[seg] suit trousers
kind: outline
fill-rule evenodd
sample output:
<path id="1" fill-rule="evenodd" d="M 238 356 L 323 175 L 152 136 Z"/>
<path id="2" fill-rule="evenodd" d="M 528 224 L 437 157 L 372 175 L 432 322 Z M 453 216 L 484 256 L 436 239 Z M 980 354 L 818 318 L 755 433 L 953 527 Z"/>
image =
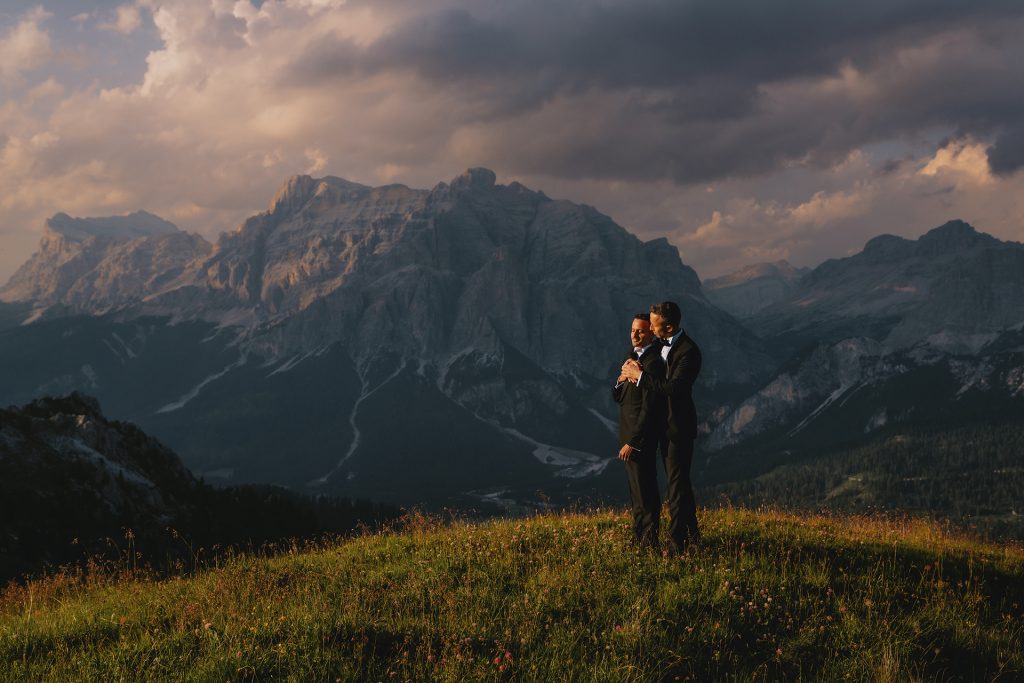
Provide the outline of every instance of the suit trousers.
<path id="1" fill-rule="evenodd" d="M 678 442 L 665 438 L 661 445 L 667 480 L 667 490 L 666 495 L 670 517 L 669 532 L 669 546 L 671 551 L 679 553 L 685 550 L 689 542 L 699 540 L 699 533 L 696 515 L 696 505 L 691 479 L 691 469 L 694 451 L 694 440 L 684 438 Z"/>
<path id="2" fill-rule="evenodd" d="M 632 505 L 633 527 L 634 541 L 638 544 L 656 550 L 659 546 L 659 533 L 661 502 L 657 474 L 656 450 L 652 447 L 648 451 L 636 454 L 624 463 L 627 475 Z"/>

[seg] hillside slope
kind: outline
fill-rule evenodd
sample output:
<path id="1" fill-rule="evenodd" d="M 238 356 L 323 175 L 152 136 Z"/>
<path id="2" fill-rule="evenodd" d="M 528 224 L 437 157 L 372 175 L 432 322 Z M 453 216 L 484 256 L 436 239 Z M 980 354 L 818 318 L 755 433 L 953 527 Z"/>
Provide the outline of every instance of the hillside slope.
<path id="1" fill-rule="evenodd" d="M 191 549 L 181 538 L 203 546 L 244 547 L 296 536 L 350 532 L 360 525 L 370 525 L 398 517 L 398 508 L 344 499 L 308 498 L 280 488 L 250 486 L 216 489 L 193 477 L 174 452 L 133 424 L 107 419 L 94 398 L 75 392 L 67 397 L 44 397 L 24 406 L 0 409 L 0 585 L 12 578 L 93 557 L 116 555 L 118 539 L 130 540 L 131 546 L 144 553 L 143 561 L 154 565 L 173 564 L 175 560 L 193 561 Z"/>
<path id="2" fill-rule="evenodd" d="M 705 544 L 681 560 L 639 554 L 629 548 L 626 516 L 607 512 L 443 527 L 421 520 L 407 532 L 362 537 L 348 542 L 272 558 L 245 556 L 191 577 L 164 581 L 57 578 L 7 590 L 0 601 L 0 662 L 6 662 L 2 677 L 56 680 L 568 680 L 883 680 L 1019 680 L 1024 673 L 1024 550 L 955 538 L 929 523 L 845 517 L 831 518 L 721 510 L 702 514 Z"/>
<path id="3" fill-rule="evenodd" d="M 771 454 L 752 452 L 745 455 L 750 460 L 761 460 L 757 465 L 732 463 L 747 472 L 757 466 L 774 469 L 754 478 L 715 483 L 716 476 L 727 476 L 728 463 L 708 462 L 700 478 L 707 483 L 697 497 L 705 502 L 724 497 L 734 504 L 750 507 L 784 501 L 788 506 L 844 512 L 884 510 L 943 518 L 962 528 L 969 527 L 992 538 L 1024 540 L 1024 422 L 1008 419 L 1002 424 L 979 424 L 957 429 L 945 429 L 935 424 L 926 429 L 885 429 L 859 445 L 825 453 L 796 449 L 773 460 Z"/>

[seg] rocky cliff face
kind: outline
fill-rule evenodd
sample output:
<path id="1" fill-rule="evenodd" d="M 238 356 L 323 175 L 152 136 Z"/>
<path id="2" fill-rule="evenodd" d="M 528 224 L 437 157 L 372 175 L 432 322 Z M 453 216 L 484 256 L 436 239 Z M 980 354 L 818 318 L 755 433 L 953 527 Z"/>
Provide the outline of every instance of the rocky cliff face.
<path id="1" fill-rule="evenodd" d="M 141 300 L 113 287 L 99 288 L 96 265 L 87 270 L 92 295 L 78 309 L 97 313 L 117 309 L 115 318 L 93 327 L 55 317 L 65 309 L 49 308 L 53 331 L 30 327 L 1 342 L 20 353 L 30 338 L 79 333 L 94 351 L 75 353 L 60 376 L 47 376 L 44 360 L 22 362 L 17 369 L 19 400 L 38 387 L 86 388 L 139 412 L 130 416 L 173 445 L 191 466 L 235 480 L 327 484 L 344 493 L 407 501 L 425 481 L 438 496 L 514 482 L 533 491 L 558 489 L 557 479 L 586 477 L 601 471 L 614 453 L 608 388 L 624 350 L 631 316 L 659 300 L 674 299 L 684 308 L 684 326 L 705 352 L 699 399 L 708 406 L 762 381 L 774 364 L 758 339 L 703 297 L 698 278 L 665 239 L 643 242 L 591 207 L 555 200 L 516 183 L 502 186 L 488 169 L 472 169 L 427 191 L 396 185 L 373 188 L 335 178 L 296 177 L 288 181 L 267 208 L 181 267 L 146 277 L 155 284 Z M 161 366 L 183 356 L 188 369 L 171 374 Z M 142 388 L 126 388 L 141 371 L 153 379 Z M 60 291 L 85 289 L 79 277 Z M 160 318 L 194 325 L 165 327 Z M 172 350 L 162 339 L 182 339 Z M 35 280 L 46 281 L 46 271 L 39 267 Z"/>
<path id="2" fill-rule="evenodd" d="M 270 357 L 307 352 L 338 341 L 348 345 L 361 363 L 383 353 L 417 358 L 447 367 L 466 352 L 493 356 L 510 346 L 550 373 L 604 376 L 622 341 L 623 319 L 659 299 L 680 299 L 692 334 L 715 351 L 722 362 L 713 366 L 705 379 L 710 383 L 750 383 L 761 374 L 766 359 L 753 337 L 706 302 L 694 271 L 680 262 L 677 250 L 662 239 L 645 244 L 593 208 L 551 199 L 516 183 L 502 187 L 488 169 L 474 169 L 429 191 L 393 186 L 370 188 L 334 178 L 295 177 L 283 187 L 267 212 L 247 220 L 236 232 L 222 237 L 211 256 L 198 262 L 168 290 L 151 298 L 143 310 L 172 312 L 210 320 L 245 320 L 252 330 L 249 343 Z"/>
<path id="3" fill-rule="evenodd" d="M 762 263 L 749 266 L 725 276 L 708 279 L 703 282 L 703 290 L 709 301 L 738 318 L 743 320 L 770 306 L 788 299 L 796 289 L 801 278 L 809 269 L 797 269 L 786 261 L 778 261 L 773 263 Z"/>
<path id="4" fill-rule="evenodd" d="M 360 363 L 380 354 L 411 357 L 446 366 L 467 352 L 494 354 L 510 346 L 550 373 L 604 376 L 623 343 L 629 315 L 665 298 L 681 301 L 686 329 L 717 358 L 702 378 L 707 385 L 747 384 L 763 377 L 769 361 L 756 339 L 705 299 L 695 272 L 680 262 L 678 251 L 664 239 L 644 243 L 591 207 L 551 199 L 516 183 L 498 186 L 491 170 L 473 169 L 428 191 L 397 185 L 373 188 L 336 178 L 294 177 L 283 186 L 266 211 L 251 218 L 212 247 L 147 213 L 111 219 L 73 219 L 59 214 L 51 220 L 39 251 L 0 293 L 3 301 L 29 301 L 41 308 L 62 305 L 75 312 L 101 313 L 131 305 L 130 315 L 155 314 L 227 324 L 244 329 L 247 347 L 270 358 L 305 353 L 339 342 L 350 347 Z"/>
<path id="5" fill-rule="evenodd" d="M 0 291 L 0 301 L 30 303 L 39 313 L 46 309 L 75 312 L 102 313 L 142 298 L 161 289 L 180 275 L 187 265 L 212 248 L 199 236 L 181 232 L 174 225 L 146 212 L 139 212 L 126 216 L 103 218 L 73 218 L 60 213 L 48 220 L 37 252 L 12 277 Z"/>

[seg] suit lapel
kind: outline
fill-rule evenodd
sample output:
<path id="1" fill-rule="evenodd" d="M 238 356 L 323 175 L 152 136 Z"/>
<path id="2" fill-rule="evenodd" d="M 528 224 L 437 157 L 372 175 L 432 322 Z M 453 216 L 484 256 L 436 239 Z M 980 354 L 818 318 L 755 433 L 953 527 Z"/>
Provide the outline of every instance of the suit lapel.
<path id="1" fill-rule="evenodd" d="M 681 332 L 680 336 L 676 340 L 670 349 L 666 361 L 666 366 L 670 365 L 674 357 L 677 353 L 680 347 L 682 347 L 688 338 L 685 332 Z"/>

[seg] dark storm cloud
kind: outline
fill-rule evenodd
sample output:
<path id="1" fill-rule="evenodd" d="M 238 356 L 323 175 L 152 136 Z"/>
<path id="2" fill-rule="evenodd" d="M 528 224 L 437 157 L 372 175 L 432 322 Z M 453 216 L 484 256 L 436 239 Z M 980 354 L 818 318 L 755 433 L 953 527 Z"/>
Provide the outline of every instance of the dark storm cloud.
<path id="1" fill-rule="evenodd" d="M 1023 164 L 1021 137 L 1012 126 L 1024 116 L 1024 49 L 1018 40 L 1024 26 L 1024 4 L 1016 0 L 873 0 L 838 3 L 815 0 L 621 0 L 602 3 L 594 0 L 474 2 L 427 0 L 420 6 L 404 5 L 404 18 L 366 46 L 335 36 L 314 42 L 279 75 L 280 81 L 300 87 L 390 73 L 410 73 L 452 97 L 452 127 L 498 124 L 500 134 L 471 141 L 488 160 L 512 172 L 639 180 L 664 179 L 688 183 L 770 172 L 793 162 L 829 166 L 866 143 L 925 134 L 934 128 L 987 141 L 1005 129 L 992 150 L 992 171 L 1007 174 Z M 861 83 L 836 83 L 846 71 L 855 73 Z"/>
<path id="2" fill-rule="evenodd" d="M 988 154 L 990 169 L 994 174 L 1002 176 L 1009 175 L 1024 166 L 1024 125 L 1017 125 L 1001 132 L 996 139 Z"/>
<path id="3" fill-rule="evenodd" d="M 873 62 L 894 47 L 951 27 L 1022 14 L 1018 1 L 965 2 L 961 0 L 879 0 L 844 4 L 807 0 L 767 2 L 760 0 L 727 1 L 639 0 L 605 3 L 580 0 L 561 2 L 524 1 L 501 3 L 476 3 L 473 12 L 461 6 L 430 10 L 406 20 L 366 49 L 362 65 L 369 70 L 405 66 L 439 82 L 514 72 L 528 78 L 541 69 L 557 71 L 567 87 L 667 86 L 725 76 L 753 84 L 787 78 L 830 73 L 845 59 L 859 65 Z M 328 75 L 334 66 L 331 60 L 318 65 L 315 59 L 303 63 L 303 69 Z"/>

